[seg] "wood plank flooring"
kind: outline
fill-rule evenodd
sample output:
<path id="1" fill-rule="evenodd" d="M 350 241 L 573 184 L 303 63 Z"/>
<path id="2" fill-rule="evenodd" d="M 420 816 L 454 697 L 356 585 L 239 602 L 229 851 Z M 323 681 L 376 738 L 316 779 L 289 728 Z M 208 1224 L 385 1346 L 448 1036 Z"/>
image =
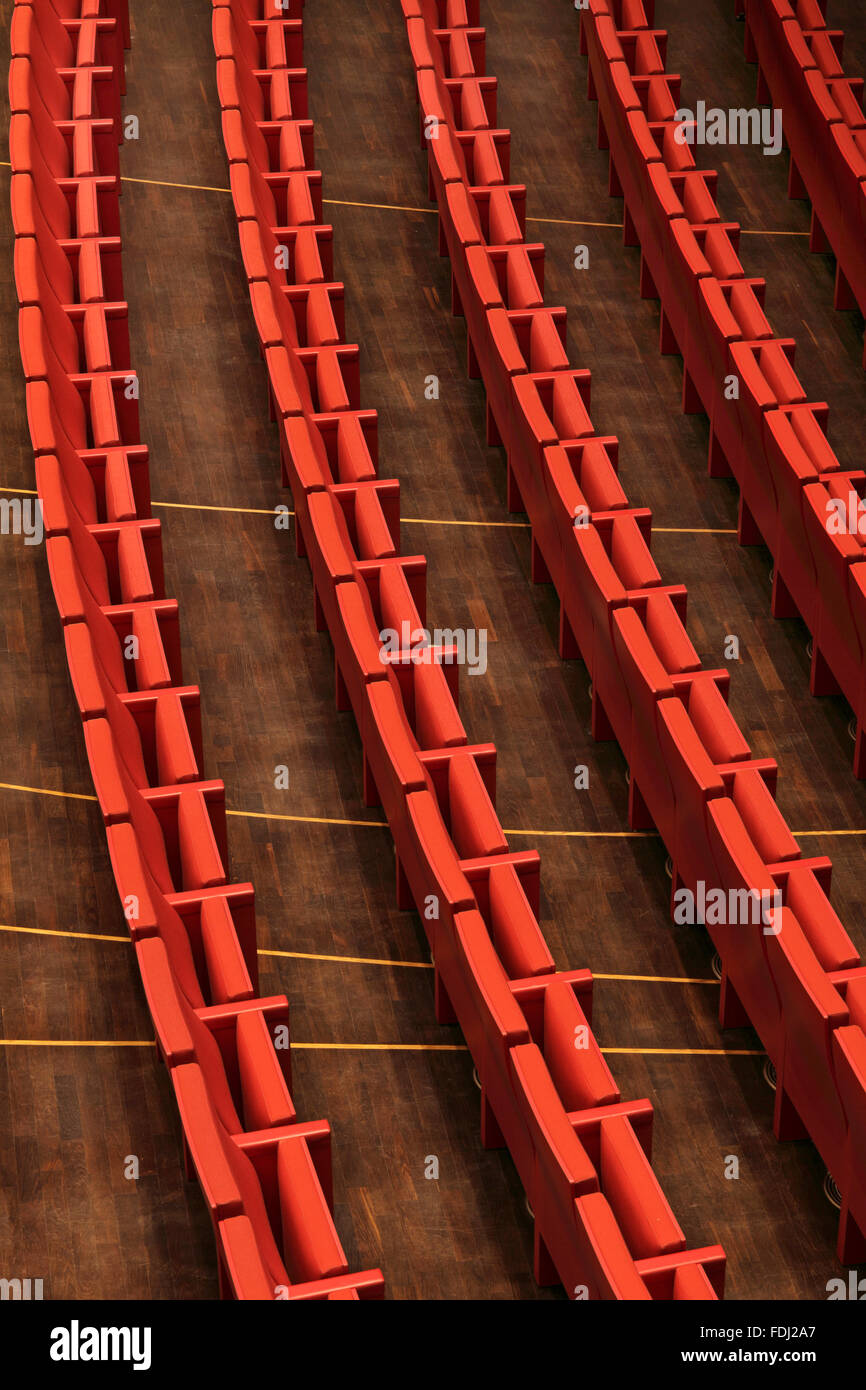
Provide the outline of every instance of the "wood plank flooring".
<path id="1" fill-rule="evenodd" d="M 440 261 L 417 130 L 410 58 L 396 0 L 310 0 L 304 18 L 311 107 L 339 278 L 346 280 L 348 337 L 361 344 L 364 404 L 379 409 L 382 475 L 401 479 L 404 551 L 428 555 L 430 622 L 489 630 L 488 673 L 461 676 L 461 706 L 470 737 L 498 744 L 498 810 L 515 848 L 539 847 L 543 861 L 543 926 L 559 967 L 592 967 L 596 981 L 595 1028 L 609 1058 L 625 1095 L 649 1096 L 656 1108 L 654 1166 L 693 1245 L 722 1241 L 728 1253 L 728 1298 L 820 1298 L 834 1273 L 834 1212 L 822 1195 L 823 1166 L 808 1143 L 777 1145 L 761 1056 L 649 1054 L 640 1048 L 758 1050 L 752 1031 L 719 1032 L 709 942 L 700 930 L 670 926 L 662 843 L 625 836 L 625 764 L 615 745 L 591 742 L 586 670 L 556 657 L 553 590 L 529 585 L 529 531 L 504 509 L 504 456 L 484 445 L 484 390 L 465 376 L 465 327 L 450 316 L 447 261 Z M 309 574 L 267 512 L 285 500 L 238 246 L 219 128 L 209 7 L 134 0 L 125 110 L 139 116 L 141 137 L 121 150 L 125 283 L 154 497 L 164 524 L 168 592 L 180 599 L 186 680 L 202 685 L 207 770 L 227 783 L 230 829 L 233 875 L 256 884 L 260 941 L 262 956 L 262 990 L 289 994 L 294 1038 L 303 1043 L 460 1044 L 460 1031 L 435 1025 L 429 969 L 421 927 L 393 904 L 393 854 L 387 829 L 275 818 L 381 821 L 361 804 L 360 745 L 350 716 L 335 713 L 330 642 L 313 631 Z M 568 305 L 571 360 L 593 371 L 593 422 L 622 438 L 622 480 L 631 498 L 654 509 L 654 552 L 665 577 L 689 585 L 689 631 L 703 659 L 720 665 L 726 632 L 742 642 L 730 703 L 757 752 L 780 760 L 779 802 L 796 831 L 863 828 L 866 791 L 851 778 L 846 706 L 809 697 L 805 628 L 769 618 L 768 554 L 736 545 L 734 488 L 706 476 L 707 421 L 680 414 L 681 363 L 658 355 L 658 306 L 637 297 L 637 253 L 620 244 L 618 203 L 607 196 L 606 156 L 597 151 L 574 10 L 562 0 L 501 0 L 485 7 L 489 70 L 500 77 L 500 123 L 511 126 L 514 177 L 528 184 L 532 234 L 546 242 L 549 302 Z M 172 1092 L 151 1048 L 0 1047 L 0 1253 L 9 1273 L 46 1278 L 46 1297 L 213 1298 L 217 1294 L 210 1229 L 196 1187 L 184 1184 Z M 510 1159 L 482 1150 L 468 1053 L 316 1050 L 296 1052 L 294 1098 L 303 1117 L 328 1116 L 334 1131 L 336 1221 L 353 1266 L 382 1265 L 393 1298 L 562 1298 L 531 1279 L 531 1225 Z M 5 1039 L 147 1040 L 148 1016 L 128 945 L 72 938 L 71 931 L 123 936 L 96 806 L 0 788 L 0 922 L 63 933 L 62 937 L 0 931 L 2 1023 Z M 715 154 L 724 213 L 743 222 L 747 269 L 768 278 L 768 310 L 777 331 L 798 337 L 798 367 L 810 392 L 830 402 L 834 442 L 846 462 L 859 464 L 862 322 L 833 312 L 831 264 L 807 252 L 808 207 L 786 201 L 786 164 L 740 148 Z M 42 551 L 3 537 L 0 782 L 86 794 L 92 790 Z M 684 99 L 751 105 L 755 86 L 729 0 L 659 0 L 657 23 L 670 27 L 671 64 L 684 74 Z M 3 487 L 33 488 L 10 274 L 2 287 Z M 834 859 L 834 902 L 863 952 L 863 838 L 809 839 Z M 864 52 L 862 21 L 852 0 L 831 0 L 855 56 Z M 142 1178 L 133 1185 L 121 1176 L 125 1154 L 141 1155 Z M 11 227 L 3 212 L 0 253 L 11 267 Z M 573 270 L 575 244 L 589 246 L 590 271 Z M 589 791 L 574 791 L 574 764 L 590 767 Z M 740 1181 L 724 1179 L 726 1155 L 740 1157 Z M 289 766 L 289 790 L 274 790 L 275 765 Z M 440 1181 L 423 1178 L 428 1154 L 439 1156 Z M 440 378 L 440 400 L 424 400 L 428 374 Z M 385 959 L 393 964 L 351 964 L 331 956 Z"/>

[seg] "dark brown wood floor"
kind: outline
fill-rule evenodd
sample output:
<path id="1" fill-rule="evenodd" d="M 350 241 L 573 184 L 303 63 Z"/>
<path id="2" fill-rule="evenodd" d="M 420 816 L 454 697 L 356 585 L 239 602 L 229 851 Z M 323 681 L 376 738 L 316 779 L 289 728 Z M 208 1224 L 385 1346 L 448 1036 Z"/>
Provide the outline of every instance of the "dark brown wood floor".
<path id="1" fill-rule="evenodd" d="M 756 1050 L 752 1032 L 719 1033 L 708 943 L 700 931 L 670 926 L 661 843 L 626 837 L 624 763 L 615 747 L 591 743 L 586 671 L 556 657 L 553 590 L 530 586 L 528 534 L 504 509 L 504 458 L 483 444 L 483 389 L 464 377 L 464 326 L 448 314 L 448 263 L 439 260 L 417 131 L 409 54 L 396 0 L 310 0 L 304 17 L 312 112 L 352 339 L 361 342 L 364 402 L 380 411 L 382 474 L 401 478 L 404 550 L 428 554 L 431 622 L 489 629 L 491 662 L 486 676 L 462 679 L 461 703 L 470 737 L 498 744 L 498 808 L 515 845 L 543 852 L 543 926 L 560 967 L 591 966 L 597 980 L 595 1026 L 611 1060 L 624 1093 L 654 1100 L 656 1169 L 691 1242 L 726 1245 L 729 1298 L 822 1298 L 833 1274 L 834 1213 L 821 1194 L 822 1166 L 809 1144 L 776 1144 L 761 1057 L 641 1052 L 641 1048 Z M 460 1044 L 459 1032 L 434 1024 L 430 972 L 397 963 L 427 961 L 417 922 L 394 907 L 391 839 L 383 828 L 281 821 L 276 816 L 378 821 L 360 802 L 360 748 L 351 718 L 333 711 L 331 647 L 312 630 L 309 574 L 265 512 L 283 498 L 229 196 L 220 139 L 208 8 L 133 0 L 126 110 L 139 116 L 141 139 L 122 149 L 125 276 L 154 494 L 164 523 L 168 588 L 181 602 L 186 678 L 202 685 L 207 766 L 228 788 L 230 824 L 234 877 L 256 883 L 260 945 L 266 951 L 387 959 L 390 966 L 265 954 L 261 988 L 289 994 L 295 1040 L 313 1044 Z M 572 8 L 562 0 L 501 0 L 485 7 L 489 69 L 500 77 L 500 123 L 512 126 L 514 176 L 528 184 L 532 233 L 546 242 L 549 300 L 569 306 L 571 360 L 593 370 L 593 422 L 622 438 L 622 473 L 629 496 L 655 510 L 654 550 L 665 577 L 689 584 L 691 634 L 703 659 L 719 664 L 726 632 L 742 641 L 730 702 L 756 752 L 780 759 L 780 804 L 796 831 L 862 828 L 866 791 L 850 777 L 846 706 L 808 696 L 804 628 L 769 619 L 768 554 L 736 545 L 734 489 L 705 475 L 707 422 L 679 414 L 680 362 L 657 355 L 658 307 L 637 298 L 637 254 L 620 243 L 621 204 L 609 199 Z M 46 1297 L 215 1297 L 211 1234 L 196 1188 L 184 1184 L 171 1090 L 150 1048 L 4 1046 L 0 1051 L 0 1273 L 45 1278 Z M 327 1115 L 334 1129 L 336 1219 L 352 1264 L 383 1266 L 391 1297 L 554 1298 L 531 1280 L 531 1226 L 510 1160 L 480 1149 L 470 1061 L 464 1052 L 310 1049 L 295 1053 L 295 1095 L 302 1116 Z M 0 789 L 0 922 L 60 935 L 0 931 L 0 984 L 6 1040 L 147 1040 L 148 1018 L 128 945 L 71 937 L 70 932 L 123 936 L 98 815 L 92 803 Z M 833 312 L 831 263 L 807 252 L 808 207 L 787 201 L 784 162 L 742 149 L 716 152 L 724 214 L 743 221 L 747 270 L 766 275 L 772 323 L 799 340 L 798 368 L 809 392 L 830 402 L 834 443 L 855 465 L 866 387 L 859 365 L 861 321 Z M 90 782 L 42 550 L 3 538 L 1 782 L 88 794 Z M 670 65 L 684 75 L 684 100 L 751 105 L 755 83 L 728 0 L 659 0 L 657 22 L 670 28 Z M 33 487 L 9 275 L 2 291 L 3 488 Z M 835 837 L 806 842 L 834 857 L 834 901 L 863 952 L 863 839 Z M 866 48 L 854 0 L 832 0 L 853 56 Z M 127 1153 L 141 1156 L 139 1183 L 122 1178 Z M 574 792 L 574 764 L 590 766 L 590 790 Z M 576 243 L 590 247 L 590 271 L 572 270 Z M 0 252 L 11 267 L 11 227 L 4 211 Z M 290 790 L 274 791 L 274 766 L 290 766 Z M 440 1182 L 422 1176 L 429 1153 L 440 1157 Z M 740 1157 L 740 1180 L 724 1180 L 727 1154 Z M 439 402 L 423 397 L 428 374 L 440 377 Z M 624 979 L 639 976 L 699 978 L 699 984 Z"/>

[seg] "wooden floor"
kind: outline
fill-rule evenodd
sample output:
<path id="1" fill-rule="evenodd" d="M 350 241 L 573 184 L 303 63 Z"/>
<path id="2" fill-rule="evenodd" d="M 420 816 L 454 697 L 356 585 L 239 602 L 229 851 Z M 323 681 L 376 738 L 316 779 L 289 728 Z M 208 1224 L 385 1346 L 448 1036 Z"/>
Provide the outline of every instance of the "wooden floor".
<path id="1" fill-rule="evenodd" d="M 416 918 L 394 907 L 391 837 L 361 802 L 360 747 L 351 717 L 335 713 L 330 642 L 313 630 L 309 572 L 267 514 L 284 498 L 230 199 L 218 119 L 209 5 L 133 0 L 125 111 L 139 116 L 140 139 L 122 148 L 124 273 L 154 498 L 165 528 L 167 589 L 181 601 L 185 678 L 202 686 L 207 774 L 226 780 L 233 877 L 256 883 L 263 992 L 287 992 L 293 1014 L 295 1100 L 301 1116 L 332 1121 L 337 1224 L 352 1267 L 382 1266 L 393 1298 L 563 1298 L 531 1278 L 531 1224 L 510 1159 L 479 1147 L 477 1096 L 466 1051 L 397 1051 L 397 1045 L 460 1045 L 459 1030 L 435 1025 L 425 939 Z M 304 32 L 317 151 L 336 240 L 336 274 L 346 282 L 348 339 L 361 343 L 364 404 L 379 409 L 382 475 L 401 479 L 404 552 L 428 555 L 430 625 L 487 628 L 490 643 L 487 675 L 461 679 L 461 707 L 470 737 L 498 745 L 498 808 L 514 848 L 538 847 L 543 857 L 542 925 L 560 968 L 589 966 L 597 975 L 594 1025 L 625 1095 L 650 1097 L 656 1109 L 654 1165 L 691 1244 L 725 1244 L 730 1299 L 822 1299 L 834 1273 L 835 1213 L 822 1194 L 823 1166 L 809 1143 L 776 1144 L 770 1092 L 752 1031 L 719 1032 L 709 941 L 700 929 L 671 926 L 661 841 L 627 836 L 625 764 L 615 745 L 591 742 L 586 670 L 557 658 L 554 591 L 530 585 L 528 529 L 504 509 L 504 455 L 484 445 L 484 390 L 465 376 L 465 326 L 450 316 L 448 263 L 437 258 L 437 221 L 427 202 L 409 55 L 397 0 L 308 0 Z M 3 676 L 0 682 L 0 995 L 3 1037 L 26 1045 L 0 1047 L 0 1275 L 45 1278 L 45 1297 L 215 1298 L 211 1229 L 196 1187 L 184 1183 L 174 1098 L 151 1047 L 59 1045 L 148 1041 L 148 1015 L 114 892 L 104 837 L 92 791 L 42 548 L 1 538 Z M 621 477 L 632 501 L 654 508 L 654 553 L 665 578 L 689 585 L 689 632 L 703 660 L 721 665 L 726 633 L 741 638 L 730 703 L 756 753 L 780 760 L 779 804 L 810 850 L 834 858 L 833 901 L 863 953 L 864 839 L 821 834 L 865 826 L 866 788 L 852 780 L 845 702 L 809 697 L 805 628 L 769 618 L 769 555 L 735 543 L 736 490 L 706 476 L 707 420 L 680 414 L 681 361 L 658 356 L 658 305 L 638 298 L 638 252 L 621 246 L 621 203 L 609 198 L 573 8 L 563 0 L 500 0 L 484 6 L 489 70 L 498 75 L 500 124 L 512 127 L 513 177 L 527 184 L 531 235 L 546 242 L 548 302 L 568 305 L 571 361 L 592 369 L 595 428 L 621 436 Z M 741 220 L 746 271 L 766 276 L 772 325 L 798 340 L 797 366 L 810 397 L 830 401 L 832 440 L 846 466 L 862 465 L 862 319 L 832 311 L 832 261 L 808 254 L 808 206 L 786 200 L 786 160 L 741 148 L 713 150 L 723 215 Z M 658 0 L 656 23 L 670 29 L 669 67 L 683 74 L 683 104 L 752 105 L 755 81 L 728 1 Z M 0 296 L 4 490 L 34 487 L 16 342 L 14 288 L 7 273 Z M 856 0 L 831 0 L 831 20 L 847 30 L 851 71 L 866 64 L 866 28 Z M 0 257 L 11 268 L 11 226 L 3 208 Z M 574 791 L 574 764 L 590 767 L 589 791 Z M 590 270 L 572 269 L 576 244 L 589 246 Z M 126 1155 L 139 1155 L 141 1179 L 123 1178 Z M 289 790 L 274 790 L 276 765 L 290 767 Z M 391 1044 L 390 1050 L 335 1050 L 333 1044 Z M 439 1182 L 424 1179 L 427 1155 L 439 1157 Z M 429 374 L 440 378 L 440 400 L 424 399 Z M 729 1154 L 740 1158 L 739 1181 L 724 1178 Z M 8 55 L 9 0 L 3 0 L 3 41 Z"/>

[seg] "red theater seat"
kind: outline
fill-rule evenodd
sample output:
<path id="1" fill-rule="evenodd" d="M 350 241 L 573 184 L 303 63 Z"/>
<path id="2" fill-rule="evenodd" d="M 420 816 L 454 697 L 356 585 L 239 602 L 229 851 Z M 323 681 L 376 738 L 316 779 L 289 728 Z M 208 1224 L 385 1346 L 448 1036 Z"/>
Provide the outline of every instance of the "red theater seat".
<path id="1" fill-rule="evenodd" d="M 115 112 L 106 99 L 103 83 L 94 80 L 94 70 L 76 69 L 71 82 L 65 79 L 57 69 L 47 63 L 34 65 L 33 56 L 12 57 L 9 70 L 9 102 L 11 113 L 28 115 L 33 121 L 40 144 L 60 150 L 64 142 L 77 172 L 116 175 L 118 171 L 118 126 Z M 95 70 L 104 76 L 109 70 Z M 113 97 L 113 84 L 109 89 Z"/>
<path id="2" fill-rule="evenodd" d="M 839 1232 L 838 1257 L 844 1263 L 849 1264 L 862 1261 L 866 1252 L 866 1105 L 866 1010 L 860 1002 L 858 1024 L 837 1028 L 832 1037 L 834 1068 L 847 1126 L 843 1157 L 835 1172 L 842 1196 L 842 1208 Z"/>
<path id="3" fill-rule="evenodd" d="M 244 64 L 252 71 L 260 70 L 297 69 L 303 66 L 303 29 L 301 20 L 278 17 L 251 20 L 236 12 L 233 5 L 215 5 L 213 9 L 212 28 L 214 49 L 218 59 L 231 59 Z"/>
<path id="4" fill-rule="evenodd" d="M 112 104 L 113 111 L 119 116 L 119 96 L 125 92 L 123 48 L 124 44 L 123 26 L 114 18 L 102 15 L 62 16 L 51 3 L 31 4 L 15 3 L 10 31 L 12 57 L 26 56 L 34 63 L 39 83 L 49 85 L 52 71 L 85 91 L 98 83 L 102 89 L 103 99 Z M 84 70 L 82 79 L 75 69 Z"/>
<path id="5" fill-rule="evenodd" d="M 244 1213 L 255 1230 L 256 1241 L 274 1290 L 289 1289 L 292 1282 L 303 1283 L 347 1273 L 346 1261 L 329 1211 L 329 1133 L 327 1125 L 284 1125 L 236 1140 L 227 1131 L 216 1114 L 200 1067 L 189 1064 L 174 1068 L 172 1078 L 193 1161 L 214 1222 Z M 324 1163 L 327 1191 L 323 1187 L 320 1163 Z"/>
<path id="6" fill-rule="evenodd" d="M 266 999 L 254 998 L 206 1007 L 192 1003 L 179 988 L 163 942 L 157 937 L 141 937 L 136 943 L 136 953 L 161 1052 L 169 1068 L 195 1062 L 200 1068 L 219 1121 L 231 1135 L 291 1124 L 297 1116 L 290 1094 L 291 1076 L 288 1045 L 288 1002 L 282 995 Z M 286 1035 L 286 1047 L 275 1048 L 275 1033 Z"/>
<path id="7" fill-rule="evenodd" d="M 255 915 L 253 887 L 249 884 L 230 884 L 168 894 L 162 892 L 130 841 L 116 885 L 133 941 L 157 936 L 165 948 L 176 982 L 193 1008 L 253 998 L 258 984 L 258 969 L 255 942 Z"/>
<path id="8" fill-rule="evenodd" d="M 68 534 L 48 538 L 47 549 L 50 572 L 61 619 L 64 623 L 87 620 L 82 588 L 86 587 L 93 601 L 103 608 L 152 602 L 164 598 L 160 524 L 158 520 L 124 522 L 87 528 L 74 511 L 69 514 Z"/>

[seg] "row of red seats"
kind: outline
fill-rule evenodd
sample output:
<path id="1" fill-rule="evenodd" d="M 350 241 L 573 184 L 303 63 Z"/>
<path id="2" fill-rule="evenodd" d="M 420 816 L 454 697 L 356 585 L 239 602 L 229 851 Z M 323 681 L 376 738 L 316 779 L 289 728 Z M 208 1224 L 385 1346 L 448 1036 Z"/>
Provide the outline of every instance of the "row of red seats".
<path id="1" fill-rule="evenodd" d="M 380 1271 L 351 1276 L 331 1216 L 330 1130 L 326 1122 L 300 1123 L 292 1103 L 287 999 L 259 998 L 253 885 L 229 882 L 224 783 L 204 778 L 199 689 L 183 684 L 177 603 L 165 596 L 160 522 L 151 516 L 147 449 L 140 443 L 137 381 L 130 363 L 128 316 L 121 278 L 118 154 L 126 17 L 119 6 L 102 12 L 97 1 L 27 0 L 14 6 L 10 71 L 12 194 L 20 347 L 50 573 L 115 878 L 133 942 L 161 1056 L 169 1070 L 180 1110 L 187 1159 L 196 1169 L 215 1226 L 222 1294 L 229 1297 L 331 1299 L 382 1296 Z"/>
<path id="2" fill-rule="evenodd" d="M 674 889 L 722 888 L 740 908 L 751 893 L 783 896 L 771 935 L 768 923 L 707 925 L 722 961 L 722 1026 L 752 1021 L 778 1070 L 776 1129 L 781 1138 L 795 1132 L 795 1115 L 805 1124 L 844 1193 L 839 1252 L 846 1258 L 861 1247 L 866 1224 L 863 1141 L 866 1123 L 866 972 L 827 898 L 830 862 L 803 858 L 775 803 L 776 764 L 753 756 L 727 705 L 728 672 L 704 670 L 684 628 L 686 589 L 664 583 L 650 554 L 650 512 L 630 506 L 617 476 L 618 440 L 594 432 L 589 412 L 590 373 L 573 369 L 564 350 L 566 309 L 544 305 L 544 247 L 524 239 L 525 186 L 513 183 L 508 160 L 510 133 L 496 126 L 496 86 L 481 64 L 482 31 L 473 31 L 470 51 L 466 25 L 446 32 L 435 27 L 420 0 L 402 0 L 416 70 L 422 140 L 428 148 L 430 194 L 440 209 L 440 249 L 451 257 L 454 310 L 466 315 L 470 372 L 482 378 L 487 392 L 489 440 L 506 447 L 509 505 L 526 511 L 532 526 L 532 579 L 553 581 L 561 603 L 560 650 L 564 657 L 582 656 L 592 677 L 592 723 L 596 738 L 617 738 L 630 766 L 629 821 L 634 828 L 658 827 L 672 857 Z"/>
<path id="3" fill-rule="evenodd" d="M 400 907 L 419 909 L 434 963 L 437 1018 L 461 1023 L 481 1084 L 481 1138 L 488 1147 L 508 1145 L 535 1217 L 535 1275 L 544 1283 L 562 1282 L 575 1297 L 630 1299 L 711 1299 L 721 1295 L 725 1256 L 719 1247 L 690 1251 L 650 1166 L 652 1111 L 648 1101 L 624 1102 L 591 1031 L 591 973 L 557 971 L 537 921 L 540 865 L 537 851 L 511 853 L 495 810 L 495 747 L 470 743 L 457 708 L 457 647 L 425 648 L 422 660 L 410 659 L 426 626 L 426 559 L 400 554 L 399 482 L 379 477 L 377 412 L 361 407 L 358 346 L 344 343 L 343 285 L 333 279 L 332 228 L 322 223 L 322 179 L 314 166 L 300 23 L 245 0 L 215 4 L 213 30 L 223 128 L 242 254 L 268 379 L 272 415 L 279 423 L 283 480 L 293 490 L 297 547 L 312 569 L 317 627 L 328 629 L 334 646 L 337 707 L 353 711 L 362 740 L 365 803 L 384 806 L 397 851 L 397 891 Z M 460 0 L 442 0 L 442 15 L 468 23 L 474 8 Z M 400 637 L 399 651 L 384 639 L 386 629 Z"/>
<path id="4" fill-rule="evenodd" d="M 826 27 L 826 0 L 749 0 L 745 7 L 745 48 L 747 60 L 758 63 L 758 101 L 770 100 L 782 111 L 785 136 L 791 153 L 789 195 L 810 198 L 812 205 L 811 250 L 832 251 L 838 261 L 834 305 L 840 309 L 858 308 L 866 316 L 866 118 L 862 105 L 864 79 L 847 77 L 842 66 L 844 32 Z"/>
<path id="5" fill-rule="evenodd" d="M 611 150 L 611 193 L 625 197 L 625 242 L 641 247 L 641 294 L 662 300 L 660 350 L 683 355 L 684 365 L 683 409 L 710 416 L 710 476 L 734 476 L 740 489 L 739 537 L 742 544 L 765 543 L 775 561 L 771 612 L 777 617 L 800 616 L 812 633 L 811 691 L 815 696 L 843 692 L 856 716 L 855 776 L 866 776 L 866 556 L 866 474 L 842 470 L 826 436 L 828 405 L 809 401 L 793 367 L 795 342 L 775 337 L 764 310 L 765 281 L 746 276 L 738 255 L 739 224 L 723 222 L 715 201 L 717 172 L 697 167 L 685 124 L 678 119 L 681 77 L 665 72 L 666 32 L 652 28 L 652 12 L 639 0 L 591 0 L 581 15 L 582 48 L 589 54 L 589 96 L 599 102 L 599 144 Z M 730 389 L 731 377 L 737 379 L 737 396 Z"/>

